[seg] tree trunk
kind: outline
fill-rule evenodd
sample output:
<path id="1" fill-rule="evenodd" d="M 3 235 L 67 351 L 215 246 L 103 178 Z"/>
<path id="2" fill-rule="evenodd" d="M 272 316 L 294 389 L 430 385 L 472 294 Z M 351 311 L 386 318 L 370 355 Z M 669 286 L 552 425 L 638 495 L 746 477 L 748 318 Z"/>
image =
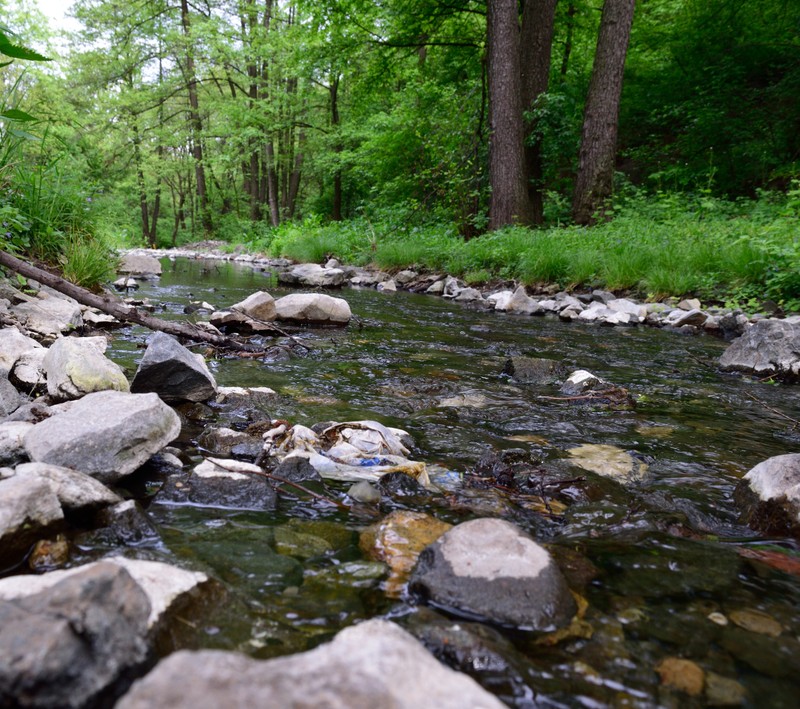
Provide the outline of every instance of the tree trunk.
<path id="1" fill-rule="evenodd" d="M 83 305 L 95 308 L 122 321 L 135 323 L 152 330 L 162 331 L 174 336 L 205 342 L 215 346 L 243 351 L 256 351 L 252 346 L 229 337 L 202 330 L 192 323 L 168 321 L 147 314 L 109 294 L 99 295 L 73 284 L 60 277 L 26 263 L 0 249 L 0 265 L 8 268 L 26 278 L 33 279 L 58 291 L 74 299 Z M 278 327 L 275 332 L 282 334 Z"/>
<path id="2" fill-rule="evenodd" d="M 272 226 L 278 226 L 280 223 L 280 217 L 278 187 L 278 180 L 275 166 L 274 147 L 272 140 L 269 140 L 266 146 L 267 180 L 268 201 L 269 205 L 271 222 Z"/>
<path id="3" fill-rule="evenodd" d="M 490 115 L 490 136 L 489 169 L 491 192 L 489 229 L 493 230 L 516 223 L 526 224 L 530 221 L 524 163 L 522 105 L 520 86 L 520 33 L 516 0 L 489 0 L 487 10 L 488 75 Z"/>
<path id="4" fill-rule="evenodd" d="M 572 205 L 573 220 L 579 224 L 591 224 L 606 199 L 612 195 L 620 99 L 622 90 L 624 67 L 635 7 L 635 0 L 606 0 L 602 15 L 595 58 L 585 108 L 578 167 Z"/>
<path id="5" fill-rule="evenodd" d="M 333 187 L 333 198 L 332 213 L 331 217 L 333 221 L 342 221 L 342 179 L 341 168 L 338 163 L 334 172 Z M 329 87 L 331 106 L 331 124 L 333 132 L 337 132 L 340 121 L 338 106 L 338 93 L 340 78 L 337 73 L 333 77 Z M 334 151 L 338 156 L 342 151 L 342 145 L 337 135 L 334 146 Z"/>
<path id="6" fill-rule="evenodd" d="M 287 215 L 290 220 L 295 216 L 297 200 L 302 172 L 302 167 L 304 159 L 304 153 L 305 133 L 302 129 L 299 133 L 297 150 L 295 156 L 294 167 L 289 180 Z"/>
<path id="7" fill-rule="evenodd" d="M 574 2 L 569 2 L 567 11 L 566 34 L 560 69 L 561 82 L 564 83 L 568 72 L 573 43 L 574 26 L 575 22 L 574 18 L 577 12 Z"/>
<path id="8" fill-rule="evenodd" d="M 190 108 L 189 115 L 192 138 L 192 152 L 195 163 L 195 170 L 196 188 L 204 234 L 209 235 L 213 229 L 213 224 L 208 203 L 208 197 L 205 173 L 202 140 L 202 119 L 200 114 L 197 87 L 197 79 L 195 73 L 193 52 L 191 48 L 191 31 L 188 0 L 181 0 L 181 20 L 184 35 L 187 41 L 186 56 L 186 78 Z"/>
<path id="9" fill-rule="evenodd" d="M 521 91 L 523 112 L 531 112 L 540 95 L 546 92 L 548 87 L 557 0 L 525 0 L 521 34 Z M 524 128 L 526 137 L 525 150 L 526 182 L 531 220 L 532 224 L 542 224 L 544 218 L 543 187 L 543 170 L 540 137 L 535 134 L 536 126 L 535 120 L 531 119 L 524 122 Z"/>

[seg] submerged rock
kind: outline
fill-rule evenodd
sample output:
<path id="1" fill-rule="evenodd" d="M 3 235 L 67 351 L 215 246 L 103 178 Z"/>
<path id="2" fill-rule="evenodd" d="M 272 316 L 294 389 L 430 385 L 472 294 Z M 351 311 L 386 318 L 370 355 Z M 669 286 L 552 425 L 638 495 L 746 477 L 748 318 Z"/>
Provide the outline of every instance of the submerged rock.
<path id="1" fill-rule="evenodd" d="M 725 371 L 733 371 L 752 374 L 761 378 L 772 376 L 790 382 L 800 381 L 800 325 L 780 320 L 759 320 L 740 337 L 732 342 L 719 359 L 720 367 Z"/>
<path id="2" fill-rule="evenodd" d="M 441 709 L 501 709 L 505 706 L 470 678 L 445 667 L 408 633 L 392 623 L 382 620 L 370 620 L 341 631 L 333 641 L 308 652 L 266 661 L 253 660 L 243 655 L 218 651 L 178 652 L 165 659 L 145 678 L 137 682 L 118 705 L 117 709 L 149 709 L 154 706 L 194 709 L 200 706 L 227 706 L 324 707 L 328 709 L 352 709 L 356 707 L 375 709 L 418 709 L 423 706 Z"/>
<path id="3" fill-rule="evenodd" d="M 48 350 L 42 362 L 46 374 L 48 394 L 56 400 L 66 400 L 79 398 L 89 393 L 108 390 L 128 392 L 130 387 L 122 368 L 104 356 L 107 345 L 106 337 L 67 337 L 58 339 Z"/>
<path id="4" fill-rule="evenodd" d="M 422 601 L 471 618 L 483 618 L 499 624 L 533 630 L 551 630 L 569 625 L 578 608 L 560 571 L 546 550 L 516 526 L 503 520 L 483 518 L 460 524 L 447 532 L 422 552 L 409 582 L 409 592 Z"/>
<path id="5" fill-rule="evenodd" d="M 512 377 L 515 381 L 540 385 L 553 383 L 563 377 L 567 370 L 561 362 L 550 359 L 521 356 L 515 356 L 508 359 L 504 366 L 503 373 Z"/>
<path id="6" fill-rule="evenodd" d="M 568 450 L 570 462 L 580 468 L 617 481 L 626 484 L 639 481 L 644 478 L 648 468 L 647 463 L 634 457 L 629 453 L 615 446 L 604 444 L 585 444 Z"/>
<path id="7" fill-rule="evenodd" d="M 760 463 L 750 470 L 739 483 L 735 491 L 734 499 L 742 510 L 744 522 L 753 528 L 766 533 L 781 535 L 786 534 L 800 538 L 800 454 L 787 454 L 770 458 Z"/>
<path id="8" fill-rule="evenodd" d="M 187 401 L 198 402 L 206 401 L 216 395 L 217 385 L 202 356 L 193 354 L 173 337 L 162 332 L 156 332 L 148 340 L 148 345 L 131 384 L 131 391 L 136 393 L 155 392 L 163 400 L 169 402 Z"/>
<path id="9" fill-rule="evenodd" d="M 130 394 L 112 391 L 91 393 L 69 404 L 68 408 L 33 426 L 24 436 L 24 445 L 32 461 L 58 465 L 87 473 L 105 483 L 112 483 L 136 470 L 151 456 L 177 437 L 180 432 L 180 421 L 176 413 L 160 400 L 156 394 Z"/>

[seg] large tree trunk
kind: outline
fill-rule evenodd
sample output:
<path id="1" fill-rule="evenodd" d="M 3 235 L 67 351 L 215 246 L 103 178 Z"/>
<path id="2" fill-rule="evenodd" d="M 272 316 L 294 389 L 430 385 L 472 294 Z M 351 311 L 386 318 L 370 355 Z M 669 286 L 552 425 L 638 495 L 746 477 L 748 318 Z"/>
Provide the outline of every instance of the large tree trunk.
<path id="1" fill-rule="evenodd" d="M 517 0 L 489 0 L 487 10 L 488 73 L 491 133 L 490 137 L 489 170 L 491 189 L 489 230 L 493 230 L 516 223 L 529 224 L 530 218 L 524 163 L 522 105 L 520 86 L 520 32 L 517 5 Z"/>
<path id="2" fill-rule="evenodd" d="M 578 167 L 572 205 L 573 220 L 579 224 L 590 224 L 606 199 L 612 195 L 620 99 L 622 90 L 624 67 L 635 7 L 635 0 L 606 0 L 603 10 L 592 74 L 585 108 Z"/>
<path id="3" fill-rule="evenodd" d="M 187 44 L 185 61 L 186 65 L 186 77 L 190 107 L 189 116 L 192 138 L 192 152 L 195 163 L 195 170 L 196 188 L 204 234 L 209 235 L 213 229 L 213 225 L 208 203 L 208 196 L 205 173 L 202 139 L 202 119 L 200 114 L 193 52 L 191 48 L 191 30 L 188 0 L 181 0 L 181 19 L 183 31 Z"/>
<path id="4" fill-rule="evenodd" d="M 338 163 L 334 172 L 333 189 L 333 196 L 332 213 L 331 217 L 333 221 L 342 221 L 342 178 L 341 167 Z M 334 74 L 331 81 L 329 88 L 331 107 L 331 125 L 333 131 L 338 131 L 338 127 L 340 123 L 340 118 L 338 106 L 338 93 L 340 78 L 338 74 Z M 338 156 L 342 151 L 342 144 L 337 136 L 334 146 L 334 151 Z"/>
<path id="5" fill-rule="evenodd" d="M 531 112 L 538 97 L 548 89 L 557 0 L 525 0 L 523 14 L 521 37 L 521 92 L 523 112 Z M 543 183 L 543 170 L 540 138 L 535 133 L 536 123 L 533 119 L 524 121 L 526 138 L 524 152 L 525 156 L 526 178 L 530 215 L 532 224 L 541 224 L 544 218 Z"/>
<path id="6" fill-rule="evenodd" d="M 26 278 L 30 278 L 50 287 L 84 305 L 98 309 L 124 322 L 130 322 L 141 325 L 152 330 L 162 331 L 174 336 L 208 343 L 215 346 L 235 350 L 253 352 L 256 348 L 232 338 L 203 330 L 191 323 L 183 322 L 166 321 L 150 315 L 124 303 L 110 294 L 100 295 L 92 293 L 60 277 L 22 261 L 0 249 L 0 265 L 8 268 Z M 283 335 L 277 326 L 274 331 Z"/>

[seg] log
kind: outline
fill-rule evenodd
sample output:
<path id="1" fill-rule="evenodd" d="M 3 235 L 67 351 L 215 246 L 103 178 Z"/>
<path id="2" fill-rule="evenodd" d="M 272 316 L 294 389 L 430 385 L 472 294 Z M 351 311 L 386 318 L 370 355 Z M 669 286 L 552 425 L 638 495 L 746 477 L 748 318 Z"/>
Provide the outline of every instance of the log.
<path id="1" fill-rule="evenodd" d="M 219 348 L 238 351 L 255 352 L 258 348 L 237 339 L 203 330 L 192 323 L 168 321 L 158 318 L 125 303 L 120 299 L 108 293 L 101 295 L 93 293 L 66 280 L 61 277 L 27 263 L 0 249 L 0 265 L 8 268 L 26 278 L 32 279 L 74 299 L 82 305 L 95 308 L 124 322 L 134 323 L 156 331 L 160 331 L 181 338 L 204 342 Z"/>

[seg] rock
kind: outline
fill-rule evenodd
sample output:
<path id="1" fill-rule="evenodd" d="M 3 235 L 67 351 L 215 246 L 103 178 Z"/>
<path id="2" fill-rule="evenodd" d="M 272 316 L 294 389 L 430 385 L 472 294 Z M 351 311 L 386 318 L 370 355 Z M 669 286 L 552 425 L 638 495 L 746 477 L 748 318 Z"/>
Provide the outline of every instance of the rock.
<path id="1" fill-rule="evenodd" d="M 263 472 L 258 466 L 238 461 L 213 458 L 209 458 L 196 467 L 189 478 L 182 474 L 170 477 L 155 498 L 160 504 L 190 504 L 201 506 L 230 509 L 273 510 L 277 504 L 277 495 L 275 490 L 267 479 L 257 474 Z"/>
<path id="2" fill-rule="evenodd" d="M 228 706 L 323 707 L 327 709 L 352 709 L 358 707 L 374 709 L 418 709 L 423 706 L 444 709 L 503 709 L 504 705 L 470 678 L 443 666 L 412 636 L 389 621 L 374 619 L 338 632 L 333 641 L 308 652 L 266 661 L 253 660 L 243 655 L 218 651 L 178 652 L 165 659 L 146 677 L 134 684 L 131 690 L 117 705 L 117 709 L 149 709 L 154 706 L 194 709 L 201 706 Z"/>
<path id="3" fill-rule="evenodd" d="M 111 329 L 124 327 L 126 324 L 112 316 L 93 308 L 84 308 L 82 318 L 83 316 L 84 325 L 92 328 L 103 329 Z"/>
<path id="4" fill-rule="evenodd" d="M 591 296 L 592 301 L 601 303 L 607 305 L 610 301 L 616 300 L 616 296 L 612 292 L 596 289 L 592 291 Z"/>
<path id="5" fill-rule="evenodd" d="M 19 393 L 3 373 L 0 373 L 0 419 L 4 418 L 18 409 L 22 403 L 22 399 Z"/>
<path id="6" fill-rule="evenodd" d="M 198 402 L 206 401 L 216 395 L 217 385 L 202 356 L 193 354 L 173 337 L 162 332 L 155 332 L 148 340 L 148 345 L 131 384 L 131 391 L 136 393 L 155 392 L 163 400 L 167 402 L 189 401 Z"/>
<path id="7" fill-rule="evenodd" d="M 425 291 L 426 293 L 434 295 L 442 295 L 444 291 L 445 287 L 445 282 L 443 278 L 442 280 L 438 280 L 431 284 Z"/>
<path id="8" fill-rule="evenodd" d="M 44 359 L 48 350 L 42 347 L 25 352 L 18 358 L 10 376 L 12 383 L 19 389 L 31 395 L 40 395 L 47 391 L 47 377 L 44 366 Z"/>
<path id="9" fill-rule="evenodd" d="M 411 270 L 402 270 L 394 276 L 394 280 L 395 280 L 397 284 L 404 287 L 408 285 L 418 278 L 419 274 L 415 271 Z"/>
<path id="10" fill-rule="evenodd" d="M 350 285 L 358 287 L 368 287 L 375 286 L 379 283 L 390 279 L 387 273 L 359 270 L 357 274 L 350 279 Z"/>
<path id="11" fill-rule="evenodd" d="M 764 612 L 754 609 L 741 609 L 730 612 L 729 616 L 730 620 L 738 626 L 748 631 L 776 638 L 782 634 L 783 628 L 779 622 Z"/>
<path id="12" fill-rule="evenodd" d="M 337 287 L 342 286 L 347 276 L 342 269 L 336 268 L 325 268 L 317 264 L 302 264 L 294 267 L 288 271 L 279 272 L 278 277 L 279 283 L 295 286 L 322 287 Z"/>
<path id="13" fill-rule="evenodd" d="M 555 382 L 566 374 L 566 369 L 562 363 L 554 360 L 543 358 L 534 358 L 522 356 L 515 356 L 508 359 L 504 366 L 503 373 L 508 375 L 518 382 L 537 384 L 543 385 Z"/>
<path id="14" fill-rule="evenodd" d="M 544 309 L 539 302 L 528 296 L 524 286 L 519 286 L 513 293 L 506 306 L 504 310 L 511 313 L 517 314 L 532 315 L 544 312 Z M 496 310 L 500 308 L 496 304 Z"/>
<path id="15" fill-rule="evenodd" d="M 333 547 L 327 540 L 319 536 L 300 531 L 292 525 L 281 525 L 274 529 L 276 551 L 280 554 L 305 559 L 322 556 L 333 551 Z"/>
<path id="16" fill-rule="evenodd" d="M 359 544 L 362 551 L 371 558 L 385 563 L 390 567 L 391 573 L 384 588 L 389 596 L 399 596 L 418 557 L 422 550 L 435 541 L 453 526 L 424 513 L 397 509 L 382 520 L 368 527 L 361 533 Z"/>
<path id="17" fill-rule="evenodd" d="M 385 292 L 397 292 L 397 285 L 394 279 L 390 279 L 385 281 L 378 283 L 376 287 L 378 291 Z"/>
<path id="18" fill-rule="evenodd" d="M 755 375 L 760 378 L 774 376 L 788 382 L 800 381 L 800 326 L 779 320 L 761 320 L 748 329 L 742 336 L 732 342 L 719 359 L 723 371 L 737 371 Z"/>
<path id="19" fill-rule="evenodd" d="M 701 309 L 702 305 L 700 301 L 696 299 L 686 299 L 682 300 L 678 303 L 676 307 L 681 310 L 688 311 L 697 310 Z"/>
<path id="20" fill-rule="evenodd" d="M 628 314 L 638 322 L 643 322 L 647 314 L 646 307 L 624 298 L 619 298 L 610 300 L 606 303 L 606 307 L 615 312 Z"/>
<path id="21" fill-rule="evenodd" d="M 114 546 L 119 545 L 140 545 L 146 542 L 160 539 L 155 526 L 147 514 L 135 500 L 127 500 L 103 510 L 97 516 L 97 524 L 102 528 L 95 534 L 102 540 Z"/>
<path id="22" fill-rule="evenodd" d="M 706 702 L 708 706 L 738 706 L 743 705 L 747 697 L 747 691 L 738 681 L 724 677 L 710 671 L 706 676 Z"/>
<path id="23" fill-rule="evenodd" d="M 705 324 L 709 317 L 707 313 L 699 309 L 693 309 L 686 311 L 678 309 L 668 316 L 666 323 L 676 328 L 687 326 L 701 327 Z"/>
<path id="24" fill-rule="evenodd" d="M 0 465 L 15 465 L 20 462 L 27 459 L 27 453 L 24 444 L 24 435 L 33 427 L 32 423 L 21 421 L 7 421 L 0 424 Z"/>
<path id="25" fill-rule="evenodd" d="M 479 409 L 484 408 L 489 404 L 489 399 L 483 394 L 479 392 L 467 392 L 454 396 L 441 399 L 436 405 L 441 408 L 475 408 Z"/>
<path id="26" fill-rule="evenodd" d="M 56 400 L 66 400 L 79 398 L 89 393 L 108 390 L 128 392 L 129 386 L 126 376 L 120 367 L 104 356 L 108 341 L 103 337 L 61 337 L 48 350 L 43 360 L 43 366 L 46 374 L 48 394 Z"/>
<path id="27" fill-rule="evenodd" d="M 567 396 L 574 396 L 579 395 L 587 391 L 595 390 L 600 387 L 606 386 L 609 384 L 586 370 L 577 370 L 571 373 L 560 389 L 561 393 Z"/>
<path id="28" fill-rule="evenodd" d="M 223 427 L 217 428 L 212 428 L 207 429 L 203 432 L 198 440 L 199 445 L 217 456 L 230 457 L 234 449 L 238 446 L 243 446 L 257 449 L 256 455 L 262 450 L 262 443 L 261 439 L 246 433 Z"/>
<path id="29" fill-rule="evenodd" d="M 352 315 L 347 301 L 322 294 L 290 294 L 279 299 L 275 302 L 278 320 L 316 324 L 346 325 L 350 320 Z"/>
<path id="30" fill-rule="evenodd" d="M 260 291 L 250 295 L 244 300 L 223 311 L 214 311 L 210 318 L 210 323 L 216 327 L 242 332 L 269 332 L 275 330 L 271 323 L 277 316 L 274 298 L 268 292 Z"/>
<path id="31" fill-rule="evenodd" d="M 276 397 L 277 393 L 273 389 L 266 387 L 218 387 L 217 392 L 216 403 L 221 404 L 225 404 L 240 405 L 254 403 L 264 403 Z"/>
<path id="32" fill-rule="evenodd" d="M 70 555 L 70 546 L 65 537 L 61 533 L 53 539 L 41 539 L 36 542 L 28 557 L 27 563 L 29 568 L 36 573 L 43 573 L 64 567 L 68 563 Z"/>
<path id="33" fill-rule="evenodd" d="M 113 287 L 117 289 L 115 290 L 122 291 L 137 290 L 139 286 L 138 282 L 133 278 L 125 276 L 119 278 L 112 283 Z"/>
<path id="34" fill-rule="evenodd" d="M 32 543 L 38 538 L 61 525 L 64 515 L 58 499 L 46 480 L 29 480 L 16 475 L 6 478 L 0 479 L 0 566 L 16 562 L 25 554 Z"/>
<path id="35" fill-rule="evenodd" d="M 781 535 L 790 535 L 800 539 L 800 454 L 788 454 L 772 457 L 760 463 L 751 469 L 738 484 L 734 493 L 734 499 L 743 512 L 742 521 L 755 529 L 770 534 Z"/>
<path id="36" fill-rule="evenodd" d="M 252 294 L 242 301 L 230 307 L 230 310 L 240 312 L 246 316 L 254 319 L 268 322 L 274 320 L 276 316 L 275 300 L 270 294 L 264 291 L 259 291 Z"/>
<path id="37" fill-rule="evenodd" d="M 505 290 L 489 294 L 486 298 L 487 303 L 494 307 L 495 310 L 502 311 L 506 311 L 513 296 L 513 291 Z"/>
<path id="38" fill-rule="evenodd" d="M 473 302 L 482 301 L 483 299 L 482 293 L 478 290 L 474 288 L 465 288 L 460 290 L 454 300 L 458 302 Z"/>
<path id="39" fill-rule="evenodd" d="M 698 665 L 690 660 L 673 657 L 668 657 L 661 661 L 655 668 L 660 677 L 662 684 L 668 687 L 685 693 L 691 696 L 698 696 L 702 694 L 705 682 L 705 673 Z"/>
<path id="40" fill-rule="evenodd" d="M 116 271 L 121 274 L 128 274 L 141 276 L 150 275 L 161 275 L 162 271 L 162 266 L 159 260 L 152 256 L 144 254 L 128 253 L 123 255 Z"/>
<path id="41" fill-rule="evenodd" d="M 460 524 L 448 531 L 421 553 L 409 581 L 409 593 L 425 602 L 471 618 L 482 618 L 503 625 L 538 631 L 551 630 L 568 625 L 577 611 L 575 602 L 560 571 L 546 550 L 516 526 L 503 520 L 482 518 Z"/>
<path id="42" fill-rule="evenodd" d="M 0 329 L 0 374 L 4 373 L 8 374 L 22 355 L 32 350 L 39 349 L 44 350 L 41 344 L 35 340 L 25 335 L 13 326 Z"/>
<path id="43" fill-rule="evenodd" d="M 68 409 L 34 425 L 24 436 L 25 447 L 32 461 L 68 467 L 89 474 L 105 483 L 112 483 L 133 472 L 151 456 L 177 437 L 180 432 L 180 421 L 176 413 L 160 400 L 156 394 L 128 394 L 121 392 L 106 391 L 89 394 L 70 404 Z"/>
<path id="44" fill-rule="evenodd" d="M 444 281 L 442 293 L 443 297 L 450 299 L 455 298 L 460 292 L 464 286 L 459 280 L 451 276 L 447 276 Z"/>
<path id="45" fill-rule="evenodd" d="M 615 446 L 604 444 L 585 444 L 568 450 L 567 452 L 570 457 L 570 462 L 580 468 L 617 481 L 624 484 L 640 481 L 646 474 L 648 466 L 645 462 L 634 458 L 631 454 Z"/>
<path id="46" fill-rule="evenodd" d="M 367 481 L 361 481 L 353 484 L 348 490 L 347 493 L 350 498 L 360 503 L 376 505 L 380 503 L 381 499 L 381 491 Z"/>
<path id="47" fill-rule="evenodd" d="M 721 332 L 726 340 L 732 340 L 743 335 L 749 324 L 748 318 L 740 312 L 734 312 L 720 316 L 719 321 L 719 327 Z"/>
<path id="48" fill-rule="evenodd" d="M 104 485 L 88 475 L 71 469 L 43 463 L 29 463 L 16 466 L 15 474 L 18 477 L 32 481 L 45 481 L 56 496 L 64 513 L 83 514 L 90 512 L 122 502 L 121 498 Z"/>
<path id="49" fill-rule="evenodd" d="M 54 340 L 62 333 L 78 328 L 82 325 L 82 318 L 81 307 L 76 303 L 57 297 L 50 296 L 41 292 L 39 297 L 32 298 L 15 306 L 11 309 L 13 314 L 26 329 L 45 338 Z"/>
<path id="50" fill-rule="evenodd" d="M 24 586 L 22 593 L 10 600 L 0 601 L 0 652 L 5 659 L 0 665 L 0 706 L 53 707 L 84 707 L 112 700 L 117 692 L 116 682 L 125 682 L 147 660 L 146 627 L 150 606 L 146 594 L 124 569 L 113 564 L 101 563 L 75 573 L 57 571 L 44 576 L 3 579 L 0 586 L 15 581 Z M 33 583 L 50 575 L 67 573 L 52 587 L 33 592 Z"/>

